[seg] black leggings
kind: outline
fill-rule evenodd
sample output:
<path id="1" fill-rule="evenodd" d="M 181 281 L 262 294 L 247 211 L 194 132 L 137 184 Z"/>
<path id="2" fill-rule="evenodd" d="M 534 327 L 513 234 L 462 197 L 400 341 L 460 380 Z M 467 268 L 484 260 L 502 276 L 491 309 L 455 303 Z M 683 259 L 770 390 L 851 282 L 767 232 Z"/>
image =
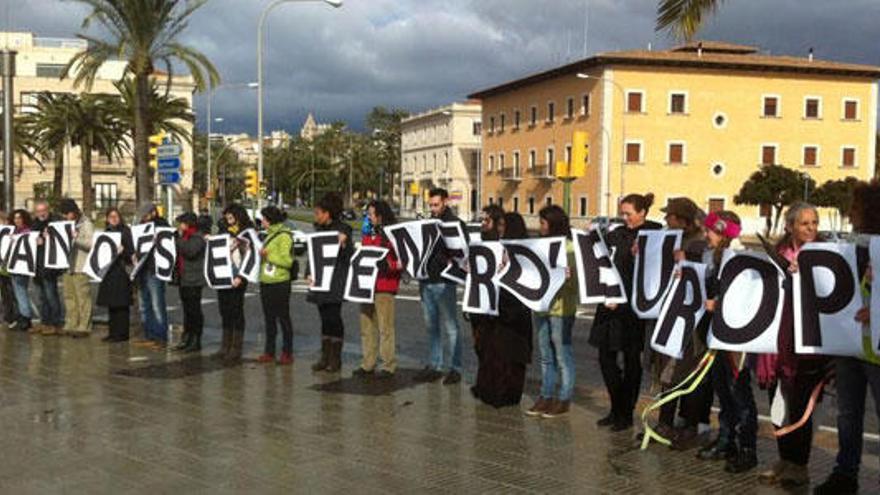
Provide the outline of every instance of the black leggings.
<path id="1" fill-rule="evenodd" d="M 245 329 L 244 300 L 246 289 L 246 284 L 243 284 L 237 288 L 217 290 L 218 301 L 222 324 L 222 329 L 234 332 L 243 333 Z"/>
<path id="2" fill-rule="evenodd" d="M 274 355 L 277 335 L 277 325 L 280 325 L 282 334 L 282 353 L 292 353 L 293 334 L 289 307 L 291 288 L 289 280 L 281 283 L 261 284 L 260 291 L 261 301 L 264 315 L 266 336 L 265 349 L 266 354 Z"/>
<path id="3" fill-rule="evenodd" d="M 612 407 L 612 413 L 617 420 L 631 421 L 640 390 L 642 372 L 641 359 L 641 351 L 637 349 L 630 349 L 623 351 L 610 350 L 603 348 L 599 348 L 599 363 L 604 381 L 611 399 Z M 623 370 L 618 363 L 618 353 L 623 353 Z"/>
<path id="4" fill-rule="evenodd" d="M 341 303 L 323 303 L 318 305 L 318 309 L 321 321 L 321 331 L 322 337 L 344 340 L 344 324 L 341 315 Z"/>
<path id="5" fill-rule="evenodd" d="M 807 407 L 812 390 L 825 375 L 821 369 L 800 372 L 790 380 L 783 381 L 783 390 L 786 396 L 786 404 L 789 421 L 793 423 L 801 419 Z M 785 435 L 777 438 L 777 444 L 780 458 L 801 466 L 807 466 L 810 457 L 813 433 L 813 422 L 812 415 L 803 426 Z M 775 385 L 771 389 L 771 402 L 775 389 Z"/>
<path id="6" fill-rule="evenodd" d="M 108 309 L 109 323 L 108 321 L 109 331 L 108 336 L 113 339 L 129 339 L 130 311 L 130 306 L 121 306 L 119 307 L 109 307 Z"/>
<path id="7" fill-rule="evenodd" d="M 185 332 L 192 333 L 197 336 L 201 336 L 204 322 L 201 306 L 201 297 L 202 287 L 186 287 L 180 286 L 180 297 L 182 302 L 184 317 L 183 327 Z"/>

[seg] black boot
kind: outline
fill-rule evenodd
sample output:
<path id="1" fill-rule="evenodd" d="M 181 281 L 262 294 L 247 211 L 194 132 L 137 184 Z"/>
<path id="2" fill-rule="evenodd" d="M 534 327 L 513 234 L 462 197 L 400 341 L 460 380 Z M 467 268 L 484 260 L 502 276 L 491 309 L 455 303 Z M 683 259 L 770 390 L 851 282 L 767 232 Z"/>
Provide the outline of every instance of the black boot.
<path id="1" fill-rule="evenodd" d="M 201 330 L 197 330 L 192 333 L 192 337 L 189 345 L 183 349 L 183 352 L 188 353 L 199 352 L 201 349 Z"/>
<path id="2" fill-rule="evenodd" d="M 215 359 L 226 359 L 230 352 L 232 344 L 232 330 L 226 327 L 224 327 L 222 331 L 222 335 L 221 344 L 219 348 L 211 357 Z"/>
<path id="3" fill-rule="evenodd" d="M 735 457 L 727 462 L 725 466 L 725 471 L 729 473 L 741 473 L 755 468 L 758 463 L 755 448 L 740 448 L 739 451 Z"/>
<path id="4" fill-rule="evenodd" d="M 224 359 L 230 363 L 236 363 L 240 362 L 242 355 L 244 332 L 243 331 L 234 331 L 231 336 L 231 342 L 229 350 Z"/>
<path id="5" fill-rule="evenodd" d="M 322 337 L 321 344 L 321 352 L 319 360 L 311 366 L 312 371 L 316 372 L 325 370 L 327 368 L 329 360 L 329 339 L 325 337 Z"/>
<path id="6" fill-rule="evenodd" d="M 832 472 L 825 482 L 816 487 L 813 492 L 814 495 L 846 495 L 858 493 L 858 478 L 846 475 L 840 473 Z"/>
<path id="7" fill-rule="evenodd" d="M 192 332 L 185 330 L 184 331 L 181 337 L 181 341 L 175 346 L 174 346 L 173 350 L 178 351 L 183 351 L 188 348 L 192 340 Z"/>
<path id="8" fill-rule="evenodd" d="M 343 342 L 341 339 L 336 339 L 329 341 L 328 363 L 325 369 L 328 372 L 335 373 L 341 371 L 341 354 Z"/>

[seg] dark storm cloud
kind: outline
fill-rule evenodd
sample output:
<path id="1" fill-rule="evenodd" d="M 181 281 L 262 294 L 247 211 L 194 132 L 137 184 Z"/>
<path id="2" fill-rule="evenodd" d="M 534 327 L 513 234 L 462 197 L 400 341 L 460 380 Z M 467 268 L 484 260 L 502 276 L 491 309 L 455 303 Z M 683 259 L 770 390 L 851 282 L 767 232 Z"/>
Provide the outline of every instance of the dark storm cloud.
<path id="1" fill-rule="evenodd" d="M 655 0 L 551 0 L 540 2 L 528 0 L 350 0 L 339 10 L 320 3 L 284 4 L 271 13 L 267 27 L 265 66 L 266 92 L 265 127 L 297 130 L 307 111 L 313 111 L 321 121 L 344 120 L 359 128 L 364 115 L 375 105 L 402 107 L 415 111 L 464 98 L 467 93 L 582 57 L 586 22 L 587 53 L 652 46 L 660 50 L 675 42 L 653 31 Z M 880 1 L 860 0 L 832 2 L 817 0 L 728 0 L 707 25 L 699 37 L 756 45 L 775 54 L 806 55 L 807 48 L 815 47 L 817 57 L 875 64 L 880 63 L 871 38 L 874 19 L 880 18 Z M 193 18 L 184 40 L 207 54 L 216 64 L 226 83 L 256 81 L 256 24 L 265 1 L 211 0 Z M 86 10 L 74 1 L 28 0 L 13 9 L 0 9 L 5 27 L 36 32 L 42 36 L 73 36 Z M 252 89 L 218 90 L 214 100 L 214 114 L 226 119 L 215 127 L 221 132 L 254 131 L 256 124 L 256 95 Z M 204 98 L 197 98 L 197 109 L 204 114 Z"/>

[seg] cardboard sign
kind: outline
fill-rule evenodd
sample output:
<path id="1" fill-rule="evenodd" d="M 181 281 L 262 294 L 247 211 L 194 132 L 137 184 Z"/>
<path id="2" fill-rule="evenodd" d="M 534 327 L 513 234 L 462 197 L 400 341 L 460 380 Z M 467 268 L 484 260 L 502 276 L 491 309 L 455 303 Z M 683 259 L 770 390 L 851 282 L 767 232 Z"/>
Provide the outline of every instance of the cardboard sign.
<path id="1" fill-rule="evenodd" d="M 155 234 L 153 252 L 156 278 L 166 282 L 171 282 L 176 268 L 176 258 L 177 256 L 175 234 L 175 229 L 170 227 L 155 227 Z"/>
<path id="2" fill-rule="evenodd" d="M 234 271 L 233 267 L 230 247 L 231 239 L 228 234 L 220 234 L 206 237 L 206 251 L 204 267 L 204 276 L 210 288 L 215 289 L 228 289 L 233 287 L 233 283 Z"/>
<path id="3" fill-rule="evenodd" d="M 245 279 L 252 283 L 259 283 L 261 260 L 260 252 L 262 249 L 262 243 L 259 238 L 258 232 L 251 228 L 243 231 L 236 238 L 240 241 L 240 248 L 244 252 L 239 269 L 239 275 Z"/>
<path id="4" fill-rule="evenodd" d="M 122 240 L 122 232 L 95 232 L 93 235 L 92 247 L 87 256 L 83 272 L 90 278 L 92 282 L 100 283 L 113 263 L 119 255 L 119 251 Z"/>
<path id="5" fill-rule="evenodd" d="M 468 238 L 469 244 L 482 243 L 482 226 L 480 222 L 475 222 L 471 223 L 466 223 L 466 231 Z"/>
<path id="6" fill-rule="evenodd" d="M 7 270 L 10 274 L 34 277 L 36 273 L 37 255 L 37 240 L 40 235 L 37 231 L 28 233 L 12 235 L 10 253 L 7 260 Z"/>
<path id="7" fill-rule="evenodd" d="M 10 225 L 0 225 L 0 265 L 6 267 L 13 246 L 14 226 Z"/>
<path id="8" fill-rule="evenodd" d="M 579 298 L 580 304 L 619 304 L 626 303 L 627 299 L 622 278 L 612 261 L 611 255 L 599 229 L 594 227 L 588 232 L 582 230 L 572 229 L 572 237 L 575 249 L 576 273 L 578 277 Z"/>
<path id="9" fill-rule="evenodd" d="M 462 285 L 464 284 L 467 274 L 464 268 L 467 264 L 468 248 L 467 238 L 459 222 L 442 222 L 439 227 L 441 238 L 446 248 L 450 259 L 450 263 L 441 274 L 442 277 Z"/>
<path id="10" fill-rule="evenodd" d="M 462 306 L 464 312 L 478 314 L 499 315 L 499 301 L 500 293 L 498 268 L 502 261 L 504 247 L 497 241 L 471 242 L 468 257 L 468 269 L 466 277 Z"/>
<path id="11" fill-rule="evenodd" d="M 679 269 L 680 276 L 673 278 L 673 282 L 668 295 L 665 299 L 651 339 L 651 345 L 654 350 L 677 359 L 682 359 L 688 339 L 705 313 L 706 289 L 705 279 L 707 266 L 703 264 L 685 261 L 680 264 Z"/>
<path id="12" fill-rule="evenodd" d="M 66 270 L 70 268 L 70 257 L 73 245 L 73 236 L 75 229 L 75 221 L 58 221 L 56 222 L 50 222 L 47 227 L 46 232 L 43 266 L 48 269 L 62 270 Z"/>
<path id="13" fill-rule="evenodd" d="M 152 221 L 147 223 L 138 224 L 131 227 L 132 238 L 134 247 L 135 263 L 130 275 L 130 279 L 134 280 L 143 267 L 153 254 L 153 250 L 155 235 L 155 225 Z"/>
<path id="14" fill-rule="evenodd" d="M 675 265 L 674 252 L 680 248 L 682 234 L 681 230 L 640 230 L 637 237 L 638 251 L 635 259 L 633 285 L 631 300 L 631 305 L 635 313 L 642 319 L 658 319 L 662 303 L 672 283 L 672 277 Z"/>
<path id="15" fill-rule="evenodd" d="M 799 354 L 816 354 L 846 356 L 864 356 L 861 324 L 854 319 L 862 305 L 855 244 L 821 243 L 808 243 L 802 247 L 798 255 L 798 270 L 793 276 L 793 289 L 795 344 L 795 352 Z"/>
<path id="16" fill-rule="evenodd" d="M 785 299 L 785 290 L 783 286 L 785 275 L 781 268 L 764 252 L 734 251 L 729 249 L 724 252 L 720 269 L 719 293 L 708 338 L 709 348 L 732 351 L 758 353 L 776 353 L 780 322 Z"/>
<path id="17" fill-rule="evenodd" d="M 331 232 L 321 232 L 307 235 L 306 238 L 308 250 L 309 272 L 312 278 L 312 284 L 309 288 L 309 291 L 316 292 L 330 292 L 333 278 L 340 249 L 339 232 L 333 231 Z"/>
<path id="18" fill-rule="evenodd" d="M 352 256 L 346 282 L 346 287 L 344 299 L 352 302 L 365 303 L 374 303 L 376 282 L 379 270 L 378 263 L 387 256 L 390 251 L 386 248 L 371 246 L 364 246 L 357 249 Z"/>
<path id="19" fill-rule="evenodd" d="M 872 347 L 875 351 L 880 349 L 880 236 L 871 236 L 869 243 L 870 263 L 873 275 L 871 283 L 871 291 L 869 303 L 870 312 L 873 316 L 870 320 L 870 327 Z M 876 271 L 873 267 L 877 267 Z"/>
<path id="20" fill-rule="evenodd" d="M 439 221 L 435 219 L 405 222 L 384 227 L 385 232 L 392 244 L 398 259 L 409 275 L 414 279 L 423 280 L 428 278 L 427 265 L 429 259 L 440 239 Z"/>
<path id="21" fill-rule="evenodd" d="M 500 276 L 499 285 L 509 291 L 525 305 L 534 311 L 545 312 L 549 310 L 552 301 L 566 280 L 567 260 L 564 237 L 545 238 L 501 241 L 507 254 L 508 262 Z"/>

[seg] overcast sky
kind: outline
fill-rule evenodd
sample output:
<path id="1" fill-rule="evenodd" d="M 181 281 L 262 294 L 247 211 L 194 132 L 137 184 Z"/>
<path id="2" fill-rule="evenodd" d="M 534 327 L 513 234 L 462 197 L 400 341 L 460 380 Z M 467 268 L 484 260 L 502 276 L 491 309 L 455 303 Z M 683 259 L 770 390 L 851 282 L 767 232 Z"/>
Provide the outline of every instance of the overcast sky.
<path id="1" fill-rule="evenodd" d="M 267 24 L 265 67 L 265 129 L 298 130 L 308 110 L 322 122 L 340 120 L 361 129 L 365 114 L 374 106 L 381 105 L 417 111 L 465 98 L 468 93 L 582 57 L 586 53 L 646 47 L 649 42 L 657 49 L 669 46 L 674 41 L 653 31 L 656 0 L 349 0 L 338 10 L 320 2 L 282 5 L 272 13 Z M 880 0 L 726 0 L 698 38 L 756 45 L 774 54 L 805 55 L 811 46 L 820 58 L 880 65 L 880 50 L 873 36 L 880 13 Z M 194 17 L 182 40 L 207 54 L 228 84 L 256 80 L 256 27 L 260 12 L 269 0 L 210 0 Z M 75 0 L 0 0 L 3 30 L 33 31 L 39 36 L 74 37 L 87 10 Z M 254 90 L 230 89 L 216 92 L 213 113 L 225 121 L 215 125 L 215 132 L 256 132 L 256 95 Z M 204 124 L 204 98 L 195 101 L 201 128 Z"/>

